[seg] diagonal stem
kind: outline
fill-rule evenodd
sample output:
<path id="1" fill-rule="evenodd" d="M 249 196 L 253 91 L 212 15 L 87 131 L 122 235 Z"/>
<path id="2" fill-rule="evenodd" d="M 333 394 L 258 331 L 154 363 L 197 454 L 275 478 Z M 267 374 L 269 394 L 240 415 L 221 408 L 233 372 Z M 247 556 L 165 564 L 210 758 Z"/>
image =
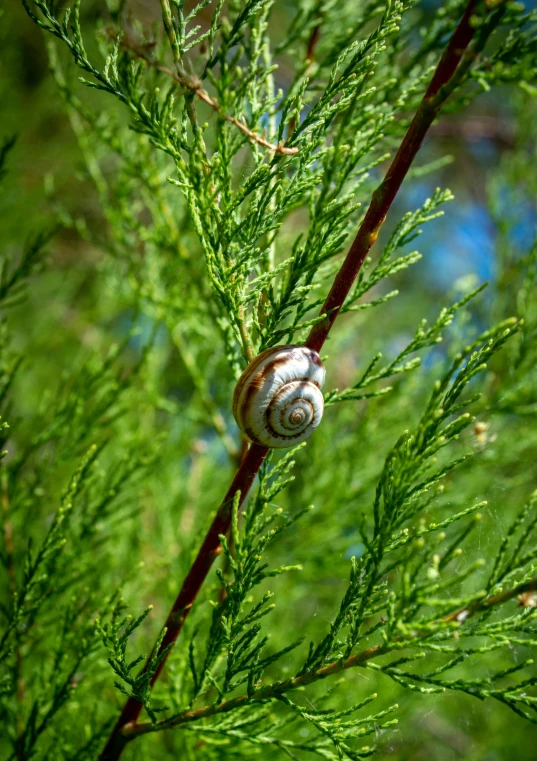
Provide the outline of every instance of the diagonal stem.
<path id="1" fill-rule="evenodd" d="M 321 311 L 326 317 L 311 329 L 306 345 L 315 350 L 320 351 L 332 327 L 371 248 L 378 236 L 379 231 L 394 200 L 420 148 L 429 128 L 452 90 L 457 69 L 476 31 L 471 22 L 478 0 L 469 0 L 466 10 L 455 32 L 443 53 L 432 79 L 397 152 L 383 180 L 374 192 L 369 207 L 346 257 L 335 278 Z"/>
<path id="2" fill-rule="evenodd" d="M 242 462 L 207 533 L 192 565 L 182 585 L 178 596 L 170 612 L 164 625 L 166 633 L 161 644 L 160 651 L 174 643 L 183 627 L 186 618 L 215 560 L 221 552 L 220 536 L 227 534 L 231 521 L 231 513 L 234 497 L 240 491 L 241 504 L 248 493 L 256 476 L 268 453 L 268 448 L 252 444 Z M 100 761 L 114 761 L 119 758 L 127 742 L 127 738 L 120 733 L 124 725 L 135 723 L 143 707 L 139 701 L 129 697 L 122 711 L 107 743 L 100 757 Z M 162 659 L 151 680 L 152 687 L 160 675 L 166 659 Z"/>
<path id="3" fill-rule="evenodd" d="M 479 0 L 469 0 L 462 18 L 441 57 L 432 79 L 400 146 L 382 182 L 373 194 L 369 207 L 346 257 L 336 277 L 321 311 L 325 319 L 313 326 L 305 345 L 320 352 L 335 321 L 374 242 L 390 208 L 420 148 L 429 128 L 459 80 L 457 75 L 471 64 L 472 56 L 467 50 L 477 31 L 473 18 Z M 160 651 L 177 640 L 187 616 L 216 558 L 221 552 L 220 536 L 228 533 L 231 520 L 231 508 L 235 495 L 240 491 L 239 506 L 243 504 L 259 470 L 269 452 L 268 448 L 252 444 L 238 470 L 208 531 L 165 624 L 166 632 Z M 117 761 L 129 738 L 121 732 L 123 727 L 135 725 L 143 706 L 139 701 L 129 698 L 100 757 L 100 761 Z M 500 18 L 504 8 L 504 3 L 491 15 L 491 22 L 487 25 L 483 24 L 480 43 L 484 42 Z M 166 659 L 162 660 L 151 681 L 152 686 L 160 675 Z"/>

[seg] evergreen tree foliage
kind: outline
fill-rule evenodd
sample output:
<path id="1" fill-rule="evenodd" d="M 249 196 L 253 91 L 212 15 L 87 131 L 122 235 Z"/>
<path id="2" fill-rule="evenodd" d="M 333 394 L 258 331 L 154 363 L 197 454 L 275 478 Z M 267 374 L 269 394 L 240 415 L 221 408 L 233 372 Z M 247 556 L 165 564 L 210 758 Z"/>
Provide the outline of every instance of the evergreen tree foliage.
<path id="1" fill-rule="evenodd" d="M 434 185 L 453 171 L 459 159 L 422 150 L 407 174 L 404 189 L 427 184 L 429 196 L 409 205 L 410 194 L 398 196 L 322 350 L 328 376 L 323 422 L 308 443 L 268 456 L 244 508 L 236 495 L 230 531 L 176 643 L 163 648 L 163 622 L 247 446 L 231 418 L 232 389 L 248 362 L 267 346 L 304 343 L 311 328 L 326 319 L 319 312 L 353 237 L 426 92 L 436 66 L 469 3 L 449 0 L 431 7 L 406 1 L 250 0 L 161 0 L 142 9 L 121 0 L 101 4 L 24 0 L 20 22 L 41 27 L 55 105 L 68 121 L 77 144 L 76 192 L 65 193 L 58 173 L 44 181 L 49 221 L 41 226 L 23 211 L 33 234 L 18 231 L 4 247 L 0 278 L 1 586 L 0 672 L 1 759 L 99 760 L 127 697 L 144 705 L 141 719 L 123 729 L 125 759 L 230 759 L 263 756 L 276 759 L 452 758 L 442 746 L 411 750 L 416 728 L 433 711 L 443 732 L 470 714 L 477 760 L 481 749 L 499 748 L 497 758 L 532 759 L 532 751 L 511 729 L 536 738 L 537 552 L 537 310 L 537 182 L 531 168 L 537 134 L 537 12 L 515 1 L 470 2 L 472 38 L 454 76 L 443 85 L 441 117 L 456 123 L 481 100 L 501 92 L 517 122 L 513 144 L 487 176 L 487 204 L 495 236 L 495 271 L 491 286 L 471 277 L 455 282 L 431 302 L 418 278 L 435 236 L 445 235 L 449 258 L 452 192 Z M 7 198 L 20 155 L 16 138 L 6 134 L 0 148 L 0 190 Z"/>

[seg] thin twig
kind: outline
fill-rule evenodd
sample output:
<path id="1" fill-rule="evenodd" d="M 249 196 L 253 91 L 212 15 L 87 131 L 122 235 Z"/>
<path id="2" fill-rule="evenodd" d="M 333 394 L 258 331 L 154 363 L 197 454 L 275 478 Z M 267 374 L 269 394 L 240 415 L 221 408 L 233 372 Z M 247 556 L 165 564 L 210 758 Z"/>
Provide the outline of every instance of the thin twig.
<path id="1" fill-rule="evenodd" d="M 176 72 L 154 60 L 141 48 L 122 37 L 120 43 L 121 47 L 132 52 L 149 66 L 159 71 L 169 77 L 179 86 L 184 88 L 195 95 L 213 110 L 224 120 L 234 125 L 253 142 L 266 148 L 271 151 L 281 155 L 292 156 L 298 154 L 298 148 L 287 147 L 282 139 L 278 144 L 272 143 L 262 136 L 250 129 L 245 122 L 225 112 L 216 99 L 205 90 L 199 80 L 191 75 L 181 66 L 180 71 Z"/>
<path id="2" fill-rule="evenodd" d="M 10 590 L 12 594 L 16 594 L 16 582 L 14 558 L 13 526 L 10 516 L 10 509 L 7 478 L 7 471 L 2 467 L 1 476 L 1 501 L 3 514 L 4 530 L 4 538 L 6 557 L 6 561 Z"/>
<path id="3" fill-rule="evenodd" d="M 537 579 L 534 579 L 520 584 L 512 589 L 502 592 L 490 597 L 486 597 L 445 617 L 443 620 L 447 622 L 454 621 L 461 623 L 477 613 L 487 610 L 516 597 L 519 598 L 520 605 L 529 606 L 528 600 L 537 590 Z"/>
<path id="4" fill-rule="evenodd" d="M 455 85 L 457 71 L 477 30 L 472 21 L 478 0 L 469 0 L 464 14 L 442 55 L 431 82 L 383 181 L 374 193 L 371 203 L 348 253 L 335 279 L 321 312 L 326 318 L 313 327 L 306 342 L 307 347 L 320 351 L 372 245 L 375 241 L 392 203 L 418 152 L 429 128 Z M 243 504 L 262 464 L 269 452 L 268 448 L 252 444 L 234 478 L 188 574 L 165 624 L 166 632 L 160 651 L 175 641 L 216 558 L 221 552 L 220 536 L 228 533 L 231 520 L 231 507 L 236 494 L 240 491 L 239 506 Z M 129 698 L 100 757 L 100 761 L 117 761 L 128 740 L 121 730 L 125 725 L 134 726 L 143 707 L 135 698 Z M 163 658 L 150 684 L 156 681 L 165 663 Z M 494 12 L 495 23 L 503 11 L 503 6 Z M 338 661 L 337 671 L 344 667 Z M 471 57 L 465 63 L 470 66 Z M 489 34 L 494 25 L 490 23 Z"/>
<path id="5" fill-rule="evenodd" d="M 237 321 L 243 347 L 243 353 L 248 363 L 252 362 L 255 357 L 255 352 L 253 346 L 247 327 L 243 304 L 238 308 L 238 317 Z"/>
<path id="6" fill-rule="evenodd" d="M 198 709 L 186 711 L 178 716 L 152 724 L 148 723 L 125 726 L 122 731 L 123 736 L 132 739 L 139 735 L 175 727 L 214 715 L 231 711 L 251 701 L 270 700 L 290 690 L 304 687 L 312 683 L 349 669 L 360 666 L 375 658 L 390 652 L 393 644 L 399 644 L 406 638 L 398 636 L 390 643 L 370 647 L 346 659 L 336 661 L 323 667 L 277 683 L 259 688 L 249 695 L 246 694 L 219 704 L 211 704 Z M 529 592 L 537 592 L 537 579 L 533 579 L 499 594 L 486 598 L 446 616 L 439 620 L 437 624 L 455 623 L 461 624 L 476 614 L 490 609 Z M 434 623 L 422 632 L 424 636 L 431 636 L 434 632 Z M 413 638 L 420 632 L 412 631 Z"/>

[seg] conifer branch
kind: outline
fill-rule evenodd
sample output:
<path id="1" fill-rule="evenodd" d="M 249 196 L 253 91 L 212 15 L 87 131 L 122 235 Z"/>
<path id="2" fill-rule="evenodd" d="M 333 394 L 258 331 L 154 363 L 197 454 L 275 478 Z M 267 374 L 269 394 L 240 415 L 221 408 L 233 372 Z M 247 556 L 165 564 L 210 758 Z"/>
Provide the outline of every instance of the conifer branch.
<path id="1" fill-rule="evenodd" d="M 530 95 L 537 80 L 537 16 L 517 3 L 476 0 L 469 24 L 476 31 L 449 79 L 434 90 L 430 79 L 470 0 L 445 0 L 433 11 L 410 0 L 368 0 L 363 4 L 297 0 L 293 19 L 272 0 L 161 0 L 160 33 L 147 36 L 147 13 L 107 4 L 115 28 L 85 45 L 95 19 L 84 0 L 21 0 L 49 40 L 51 66 L 73 130 L 83 172 L 46 180 L 45 193 L 66 229 L 42 288 L 34 242 L 20 258 L 10 241 L 0 275 L 0 307 L 17 305 L 28 291 L 28 309 L 8 311 L 0 323 L 0 411 L 12 424 L 0 423 L 0 451 L 10 443 L 0 494 L 0 512 L 9 518 L 0 557 L 5 582 L 1 602 L 0 661 L 8 668 L 0 683 L 0 712 L 7 730 L 0 744 L 9 757 L 96 761 L 113 729 L 104 757 L 117 759 L 128 740 L 152 731 L 152 759 L 168 758 L 172 745 L 184 755 L 218 761 L 225 755 L 362 760 L 385 748 L 385 730 L 397 723 L 389 694 L 404 687 L 405 716 L 432 693 L 456 692 L 485 700 L 501 723 L 505 708 L 537 726 L 537 673 L 524 653 L 537 648 L 537 490 L 520 506 L 520 488 L 534 489 L 530 462 L 537 446 L 528 421 L 537 408 L 537 239 L 524 228 L 533 189 L 527 180 L 537 123 Z M 402 273 L 423 255 L 409 246 L 454 195 L 439 188 L 399 217 L 386 195 L 398 192 L 394 206 L 407 205 L 407 184 L 452 163 L 441 144 L 417 153 L 420 137 L 468 107 L 474 97 L 500 83 L 515 96 L 505 112 L 516 126 L 513 150 L 499 160 L 486 186 L 488 215 L 497 229 L 492 254 L 499 271 L 488 298 L 467 306 L 482 289 L 475 277 L 456 278 L 453 296 L 431 320 L 414 321 L 417 302 L 434 312 L 435 294 Z M 331 386 L 324 395 L 325 419 L 310 448 L 291 447 L 282 455 L 240 441 L 227 407 L 237 375 L 258 352 L 281 345 L 325 340 L 338 312 L 360 311 L 361 326 L 338 323 L 338 355 L 330 361 Z M 62 73 L 51 36 L 59 40 L 84 86 L 108 93 L 100 109 Z M 296 157 L 265 149 L 199 97 L 198 83 L 222 110 L 274 144 L 297 147 Z M 164 628 L 145 652 L 148 611 L 168 609 L 174 585 L 188 576 Z M 224 446 L 236 476 L 221 510 L 218 480 Z M 152 599 L 142 614 L 130 615 L 116 583 L 120 579 L 126 595 Z M 433 256 L 447 250 L 441 223 L 424 243 Z M 371 672 L 384 706 L 362 712 L 370 702 L 366 670 Z M 361 262 L 388 209 L 390 231 Z M 398 319 L 384 307 L 407 282 Z M 179 633 L 181 637 L 158 690 L 151 690 Z M 342 262 L 348 276 L 335 298 L 330 288 Z M 6 186 L 9 211 L 20 190 L 18 182 Z M 456 200 L 450 238 L 456 247 L 459 229 Z M 0 183 L 10 140 L 0 143 Z M 118 721 L 116 689 L 129 701 Z M 22 154 L 16 166 L 32 169 L 31 157 Z M 103 645 L 114 683 L 103 673 Z M 509 749 L 517 756 L 518 737 L 512 733 Z"/>
<path id="2" fill-rule="evenodd" d="M 121 38 L 121 47 L 131 52 L 146 63 L 146 65 L 159 71 L 169 77 L 180 87 L 193 94 L 212 109 L 222 119 L 232 124 L 244 134 L 251 141 L 277 154 L 285 156 L 295 156 L 298 152 L 298 148 L 285 146 L 284 140 L 277 144 L 272 143 L 263 136 L 250 129 L 244 120 L 243 121 L 225 112 L 217 100 L 206 91 L 199 80 L 194 76 L 188 73 L 180 63 L 176 62 L 176 72 L 150 57 L 145 51 L 125 38 Z"/>
<path id="3" fill-rule="evenodd" d="M 429 129 L 447 98 L 452 92 L 458 81 L 457 71 L 465 59 L 468 65 L 474 56 L 468 49 L 477 30 L 473 18 L 479 0 L 470 0 L 460 23 L 443 53 L 427 90 L 416 113 L 382 182 L 374 192 L 369 207 L 346 257 L 338 272 L 320 313 L 326 318 L 313 326 L 305 344 L 316 351 L 320 351 L 331 329 L 371 248 L 377 239 L 380 229 L 395 198 L 418 152 Z M 491 33 L 503 14 L 505 7 L 503 2 L 493 15 L 487 35 Z"/>
<path id="4" fill-rule="evenodd" d="M 179 594 L 169 614 L 164 626 L 166 633 L 160 644 L 159 653 L 163 651 L 175 642 L 199 592 L 215 560 L 222 552 L 220 536 L 227 534 L 231 523 L 232 505 L 236 494 L 240 492 L 241 502 L 245 501 L 242 495 L 247 495 L 269 451 L 267 448 L 252 444 L 239 468 L 209 529 L 193 563 L 183 583 Z M 127 741 L 120 730 L 126 725 L 135 723 L 142 709 L 142 704 L 133 698 L 129 698 L 100 757 L 101 761 L 110 761 L 119 757 Z M 151 687 L 156 682 L 166 661 L 165 657 L 159 664 L 151 680 Z"/>
<path id="5" fill-rule="evenodd" d="M 537 591 L 537 579 L 533 579 L 522 583 L 509 590 L 502 591 L 495 595 L 486 597 L 447 616 L 443 620 L 446 622 L 455 621 L 461 623 L 476 614 L 495 607 L 516 597 L 518 598 L 521 605 L 527 607 L 531 606 L 530 601 L 533 593 Z"/>
<path id="6" fill-rule="evenodd" d="M 320 37 L 322 22 L 322 13 L 319 19 L 314 25 L 311 31 L 307 42 L 306 53 L 303 65 L 303 72 L 306 76 L 314 61 L 315 57 L 315 51 Z M 288 136 L 292 136 L 296 128 L 297 116 L 293 115 L 289 121 L 288 130 Z"/>
<path id="7" fill-rule="evenodd" d="M 291 690 L 298 689 L 353 668 L 362 666 L 373 659 L 390 653 L 394 645 L 399 645 L 405 641 L 405 637 L 396 637 L 389 643 L 372 646 L 348 658 L 335 661 L 321 668 L 306 672 L 294 677 L 274 684 L 259 688 L 252 693 L 239 696 L 223 703 L 207 705 L 198 709 L 186 711 L 178 716 L 152 724 L 146 723 L 126 725 L 121 733 L 130 740 L 139 735 L 176 727 L 211 716 L 235 710 L 247 703 L 274 699 Z M 427 628 L 421 632 L 412 632 L 414 637 L 429 637 L 439 628 L 451 623 L 456 628 L 475 615 L 494 608 L 511 600 L 537 591 L 537 578 L 518 585 L 511 589 L 483 599 L 444 617 L 435 623 L 429 624 Z"/>
<path id="8" fill-rule="evenodd" d="M 372 200 L 344 262 L 339 270 L 321 311 L 325 318 L 313 326 L 305 345 L 320 351 L 350 291 L 370 249 L 376 240 L 381 226 L 419 150 L 428 130 L 446 100 L 460 80 L 458 74 L 470 65 L 476 52 L 468 49 L 479 29 L 479 41 L 482 46 L 500 20 L 505 8 L 505 2 L 495 9 L 481 26 L 476 26 L 473 19 L 479 0 L 470 0 L 463 16 L 442 55 L 433 77 L 383 181 L 373 194 Z M 201 587 L 215 560 L 222 551 L 220 536 L 227 534 L 230 528 L 232 507 L 236 495 L 240 492 L 239 509 L 244 501 L 270 449 L 253 444 L 241 464 L 194 561 L 165 624 L 166 633 L 160 645 L 159 654 L 176 641 Z M 121 729 L 127 725 L 132 728 L 142 709 L 142 704 L 132 697 L 127 701 L 101 757 L 101 761 L 114 761 L 119 758 L 127 740 Z M 151 685 L 157 680 L 166 661 L 164 656 L 152 677 Z"/>

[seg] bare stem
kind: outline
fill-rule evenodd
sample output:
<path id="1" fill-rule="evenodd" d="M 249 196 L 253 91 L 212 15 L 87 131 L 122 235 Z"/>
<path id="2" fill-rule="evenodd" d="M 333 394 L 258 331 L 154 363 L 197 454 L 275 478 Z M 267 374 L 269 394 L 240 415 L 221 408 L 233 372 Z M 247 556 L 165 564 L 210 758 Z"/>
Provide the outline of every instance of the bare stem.
<path id="1" fill-rule="evenodd" d="M 252 362 L 255 357 L 255 354 L 250 336 L 247 328 L 246 319 L 243 306 L 241 305 L 238 310 L 239 315 L 238 322 L 239 330 L 243 346 L 243 353 L 248 363 Z"/>

